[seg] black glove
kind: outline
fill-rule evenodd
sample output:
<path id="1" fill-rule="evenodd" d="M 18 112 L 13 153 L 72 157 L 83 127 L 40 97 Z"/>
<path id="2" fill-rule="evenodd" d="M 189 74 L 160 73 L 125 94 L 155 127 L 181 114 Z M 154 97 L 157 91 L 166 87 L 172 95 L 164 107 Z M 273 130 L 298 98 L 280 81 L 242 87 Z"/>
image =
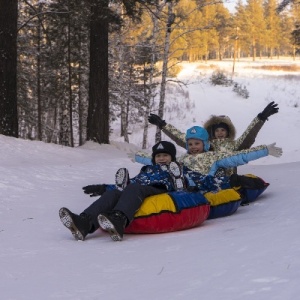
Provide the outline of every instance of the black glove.
<path id="1" fill-rule="evenodd" d="M 166 126 L 166 124 L 165 120 L 162 120 L 159 116 L 154 114 L 150 114 L 150 116 L 148 118 L 149 123 L 150 123 L 157 126 L 161 129 L 165 126 Z"/>
<path id="2" fill-rule="evenodd" d="M 265 121 L 272 115 L 279 112 L 278 104 L 274 103 L 274 101 L 272 101 L 272 102 L 268 104 L 262 112 L 257 115 L 259 116 L 257 116 L 260 120 Z"/>
<path id="3" fill-rule="evenodd" d="M 90 197 L 97 196 L 101 196 L 106 190 L 106 186 L 105 184 L 101 184 L 99 185 L 89 185 L 82 188 L 86 194 L 90 194 Z"/>

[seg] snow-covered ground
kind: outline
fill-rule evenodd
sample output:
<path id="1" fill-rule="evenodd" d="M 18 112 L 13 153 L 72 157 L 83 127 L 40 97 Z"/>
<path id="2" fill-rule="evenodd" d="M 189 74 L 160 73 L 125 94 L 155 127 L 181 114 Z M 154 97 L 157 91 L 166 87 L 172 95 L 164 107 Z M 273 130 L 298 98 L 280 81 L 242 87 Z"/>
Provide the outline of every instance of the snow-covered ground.
<path id="1" fill-rule="evenodd" d="M 270 182 L 270 186 L 258 200 L 248 206 L 240 207 L 233 216 L 205 221 L 202 226 L 193 229 L 165 234 L 137 235 L 125 235 L 123 242 L 113 242 L 106 233 L 98 231 L 82 242 L 75 241 L 70 233 L 61 223 L 58 216 L 59 207 L 65 206 L 78 214 L 94 200 L 82 192 L 82 186 L 95 183 L 113 183 L 116 169 L 126 166 L 133 176 L 142 167 L 129 159 L 126 153 L 141 146 L 141 132 L 137 124 L 130 138 L 131 144 L 124 144 L 119 136 L 116 123 L 111 145 L 100 145 L 89 142 L 82 147 L 72 148 L 0 136 L 0 241 L 0 296 L 5 300 L 60 299 L 64 300 L 119 299 L 145 299 L 266 300 L 296 300 L 300 292 L 300 240 L 299 236 L 300 152 L 299 128 L 300 122 L 300 100 L 299 73 L 266 72 L 244 67 L 249 63 L 236 64 L 234 80 L 246 86 L 251 96 L 247 99 L 243 99 L 232 92 L 232 87 L 214 87 L 208 84 L 208 69 L 199 68 L 199 64 L 185 64 L 179 78 L 190 83 L 185 89 L 187 96 L 173 88 L 168 89 L 165 119 L 184 131 L 193 124 L 201 125 L 212 114 L 227 114 L 236 125 L 238 137 L 255 116 L 271 101 L 279 103 L 279 113 L 270 117 L 260 132 L 255 145 L 276 142 L 285 152 L 281 158 L 266 157 L 239 168 L 239 173 L 253 173 Z M 154 141 L 155 128 L 150 126 L 149 148 Z M 231 71 L 232 63 L 223 62 L 221 68 Z"/>

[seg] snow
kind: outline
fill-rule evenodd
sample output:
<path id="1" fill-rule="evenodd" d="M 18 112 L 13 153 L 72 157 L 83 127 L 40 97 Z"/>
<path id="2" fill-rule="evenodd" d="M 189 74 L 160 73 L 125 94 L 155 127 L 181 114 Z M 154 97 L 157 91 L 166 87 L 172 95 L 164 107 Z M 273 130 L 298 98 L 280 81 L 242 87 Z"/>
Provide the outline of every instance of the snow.
<path id="1" fill-rule="evenodd" d="M 228 114 L 236 126 L 238 137 L 254 117 L 272 100 L 279 104 L 279 113 L 270 117 L 260 132 L 255 145 L 277 142 L 284 152 L 282 158 L 266 157 L 239 168 L 239 174 L 251 173 L 258 175 L 271 184 L 264 194 L 248 206 L 241 207 L 232 216 L 205 221 L 202 226 L 184 231 L 162 234 L 126 234 L 122 242 L 113 242 L 107 234 L 99 231 L 91 235 L 83 242 L 74 240 L 71 234 L 61 223 L 58 216 L 59 207 L 65 206 L 78 214 L 96 199 L 83 194 L 81 187 L 89 184 L 114 182 L 114 174 L 118 168 L 126 166 L 133 176 L 142 167 L 128 158 L 127 153 L 139 148 L 141 143 L 141 131 L 138 124 L 130 138 L 130 144 L 123 143 L 118 136 L 118 128 L 116 123 L 111 145 L 100 145 L 89 142 L 81 147 L 71 148 L 34 141 L 28 141 L 0 135 L 0 189 L 1 193 L 0 208 L 0 263 L 1 267 L 0 280 L 1 299 L 9 300 L 56 299 L 88 300 L 95 299 L 148 299 L 263 300 L 267 299 L 278 300 L 297 299 L 300 291 L 299 280 L 300 276 L 299 201 L 300 188 L 299 181 L 300 174 L 299 107 L 300 101 L 299 84 L 285 73 L 260 71 L 246 68 L 248 63 L 238 62 L 234 80 L 247 86 L 251 96 L 247 99 L 236 96 L 231 87 L 209 86 L 205 72 L 211 71 L 198 68 L 203 63 L 185 64 L 179 78 L 191 82 L 186 88 L 189 92 L 189 100 L 174 96 L 180 108 L 185 100 L 194 105 L 190 111 L 166 111 L 165 120 L 185 131 L 189 126 L 202 123 L 212 114 Z M 151 125 L 149 148 L 154 141 L 155 128 Z M 221 67 L 230 71 L 233 63 L 225 62 Z M 167 94 L 167 109 L 171 105 Z"/>

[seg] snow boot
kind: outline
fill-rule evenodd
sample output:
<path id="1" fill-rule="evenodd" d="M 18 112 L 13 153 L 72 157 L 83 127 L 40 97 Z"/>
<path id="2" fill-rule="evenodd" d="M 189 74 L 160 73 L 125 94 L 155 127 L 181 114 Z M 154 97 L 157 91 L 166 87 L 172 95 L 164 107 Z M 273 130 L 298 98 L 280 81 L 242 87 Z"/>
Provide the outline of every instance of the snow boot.
<path id="1" fill-rule="evenodd" d="M 98 216 L 98 221 L 101 228 L 109 233 L 112 240 L 117 241 L 121 241 L 123 238 L 124 228 L 126 227 L 128 220 L 126 216 L 120 211 L 114 211 L 107 213 L 103 213 Z"/>
<path id="2" fill-rule="evenodd" d="M 92 226 L 90 217 L 86 214 L 83 213 L 79 215 L 72 213 L 69 209 L 62 207 L 59 211 L 59 216 L 61 221 L 65 227 L 69 229 L 76 240 L 79 240 L 84 241 L 85 238 L 91 229 Z"/>
<path id="3" fill-rule="evenodd" d="M 115 180 L 116 188 L 121 191 L 123 191 L 130 182 L 129 175 L 129 173 L 127 169 L 125 168 L 121 168 L 116 172 L 115 176 Z"/>
<path id="4" fill-rule="evenodd" d="M 179 163 L 175 162 L 171 162 L 169 165 L 169 173 L 171 176 L 175 190 L 181 190 L 185 189 L 186 185 L 185 184 L 185 180 L 183 175 L 182 168 Z"/>

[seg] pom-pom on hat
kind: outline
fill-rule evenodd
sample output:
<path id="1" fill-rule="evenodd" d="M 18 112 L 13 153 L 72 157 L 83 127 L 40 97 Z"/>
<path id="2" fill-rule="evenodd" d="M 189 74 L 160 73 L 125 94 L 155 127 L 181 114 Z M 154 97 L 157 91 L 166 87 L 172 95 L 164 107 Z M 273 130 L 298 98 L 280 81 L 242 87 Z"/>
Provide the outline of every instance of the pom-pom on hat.
<path id="1" fill-rule="evenodd" d="M 207 131 L 207 130 L 202 127 L 198 126 L 194 126 L 190 128 L 189 128 L 186 133 L 186 141 L 188 141 L 190 139 L 197 139 L 202 141 L 204 145 L 204 151 L 206 152 L 209 150 L 210 146 L 208 139 L 209 139 L 209 135 Z M 186 144 L 186 148 L 188 149 L 188 147 Z"/>
<path id="2" fill-rule="evenodd" d="M 152 147 L 152 163 L 155 164 L 155 160 L 154 159 L 156 154 L 162 153 L 166 153 L 170 155 L 172 161 L 176 161 L 176 148 L 174 144 L 170 142 L 166 141 L 161 141 L 157 143 Z"/>

